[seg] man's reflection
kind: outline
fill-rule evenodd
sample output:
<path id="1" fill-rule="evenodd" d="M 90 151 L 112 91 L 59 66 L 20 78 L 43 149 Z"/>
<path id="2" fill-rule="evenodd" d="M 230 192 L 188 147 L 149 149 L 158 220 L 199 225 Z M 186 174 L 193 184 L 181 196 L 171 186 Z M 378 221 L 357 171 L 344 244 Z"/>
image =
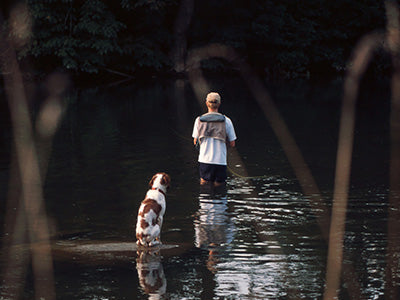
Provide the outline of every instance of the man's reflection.
<path id="1" fill-rule="evenodd" d="M 222 187 L 215 189 L 209 186 L 202 186 L 199 197 L 199 208 L 194 222 L 195 232 L 195 246 L 202 249 L 208 250 L 207 268 L 213 273 L 217 272 L 215 268 L 218 262 L 221 250 L 229 245 L 233 239 L 234 235 L 234 226 L 228 214 L 226 188 Z"/>

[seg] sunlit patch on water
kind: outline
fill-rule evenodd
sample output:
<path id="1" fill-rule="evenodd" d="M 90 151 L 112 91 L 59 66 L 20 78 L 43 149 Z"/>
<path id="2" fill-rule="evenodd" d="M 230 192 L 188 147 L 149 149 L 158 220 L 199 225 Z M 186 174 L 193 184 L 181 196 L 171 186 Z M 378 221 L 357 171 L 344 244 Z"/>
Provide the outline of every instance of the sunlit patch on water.
<path id="1" fill-rule="evenodd" d="M 253 181 L 237 178 L 231 178 L 227 184 L 227 192 L 223 194 L 204 193 L 199 195 L 199 208 L 194 222 L 196 238 L 196 246 L 208 251 L 207 266 L 214 275 L 216 285 L 214 291 L 216 296 L 231 299 L 277 298 L 289 296 L 293 292 L 298 295 L 316 296 L 320 295 L 323 282 L 324 244 L 320 236 L 313 233 L 314 219 L 309 213 L 309 207 L 306 200 L 297 192 L 283 189 L 282 185 L 287 186 L 289 181 L 279 178 L 269 177 Z"/>
<path id="2" fill-rule="evenodd" d="M 385 292 L 385 271 L 386 261 L 388 254 L 387 243 L 388 209 L 387 194 L 378 187 L 374 190 L 355 190 L 349 198 L 347 213 L 347 217 L 345 239 L 345 248 L 349 254 L 344 260 L 344 264 L 354 265 L 357 269 L 360 283 L 363 294 L 367 295 L 368 299 L 382 299 Z M 397 271 L 397 279 L 400 278 L 400 273 Z"/>
<path id="3" fill-rule="evenodd" d="M 228 180 L 226 193 L 200 193 L 199 198 L 199 207 L 194 221 L 196 246 L 208 252 L 207 267 L 214 275 L 215 286 L 213 292 L 216 297 L 231 299 L 272 299 L 292 297 L 309 299 L 322 297 L 325 280 L 325 272 L 327 244 L 316 221 L 316 216 L 320 215 L 320 210 L 311 204 L 312 198 L 304 196 L 291 181 L 276 177 L 251 180 L 240 178 L 232 178 Z M 384 287 L 385 236 L 381 227 L 377 225 L 385 221 L 386 208 L 384 192 L 380 197 L 375 193 L 370 193 L 363 202 L 359 194 L 350 199 L 345 240 L 345 251 L 347 259 L 343 264 L 349 264 L 351 268 L 345 268 L 344 272 L 352 271 L 367 298 L 376 299 L 383 293 Z"/>

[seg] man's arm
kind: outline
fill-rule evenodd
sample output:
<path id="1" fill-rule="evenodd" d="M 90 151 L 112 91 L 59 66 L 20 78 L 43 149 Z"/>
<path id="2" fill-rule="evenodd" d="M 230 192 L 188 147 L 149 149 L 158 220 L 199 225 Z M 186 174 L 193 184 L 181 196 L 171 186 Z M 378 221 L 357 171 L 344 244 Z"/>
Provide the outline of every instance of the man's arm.
<path id="1" fill-rule="evenodd" d="M 228 138 L 228 143 L 230 147 L 235 147 L 236 143 L 235 142 L 237 138 L 236 135 L 233 125 L 232 121 L 228 118 L 226 116 L 226 130 Z"/>
<path id="2" fill-rule="evenodd" d="M 194 145 L 196 145 L 198 137 L 198 121 L 199 117 L 198 117 L 195 119 L 192 135 Z"/>

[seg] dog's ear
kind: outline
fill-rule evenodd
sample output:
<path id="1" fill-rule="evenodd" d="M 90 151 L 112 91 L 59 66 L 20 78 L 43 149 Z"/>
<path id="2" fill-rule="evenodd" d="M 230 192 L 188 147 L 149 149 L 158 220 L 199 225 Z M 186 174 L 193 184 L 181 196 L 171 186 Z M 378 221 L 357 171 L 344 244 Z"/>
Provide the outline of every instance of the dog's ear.
<path id="1" fill-rule="evenodd" d="M 161 184 L 167 186 L 169 188 L 171 180 L 169 175 L 165 173 L 162 173 L 162 175 L 163 175 L 161 180 Z"/>
<path id="2" fill-rule="evenodd" d="M 155 180 L 156 179 L 156 175 L 154 175 L 151 179 L 149 183 L 149 188 L 152 188 Z"/>

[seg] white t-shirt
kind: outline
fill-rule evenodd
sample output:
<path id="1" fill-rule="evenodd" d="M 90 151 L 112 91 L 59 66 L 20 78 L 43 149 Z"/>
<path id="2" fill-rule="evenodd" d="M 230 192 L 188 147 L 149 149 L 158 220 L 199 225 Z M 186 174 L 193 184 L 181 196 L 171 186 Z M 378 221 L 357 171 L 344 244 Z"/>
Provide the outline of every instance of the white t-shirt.
<path id="1" fill-rule="evenodd" d="M 200 146 L 198 161 L 202 163 L 214 164 L 221 165 L 227 165 L 227 151 L 226 144 L 224 141 L 212 138 L 205 137 L 201 139 Z M 225 122 L 227 138 L 229 142 L 236 140 L 236 136 L 232 121 L 229 118 L 225 116 Z M 198 139 L 199 136 L 198 131 L 199 122 L 200 117 L 197 117 L 195 121 L 192 136 L 193 138 Z"/>

